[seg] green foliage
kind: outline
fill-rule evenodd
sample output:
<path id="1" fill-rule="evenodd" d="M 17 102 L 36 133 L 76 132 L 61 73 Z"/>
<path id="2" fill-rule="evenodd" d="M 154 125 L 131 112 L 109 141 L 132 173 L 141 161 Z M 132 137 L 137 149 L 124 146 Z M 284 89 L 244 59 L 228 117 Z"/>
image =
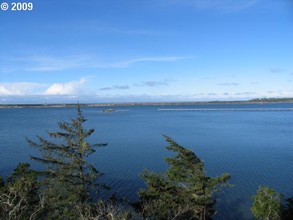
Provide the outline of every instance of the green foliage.
<path id="1" fill-rule="evenodd" d="M 147 188 L 140 191 L 139 194 L 141 201 L 140 211 L 142 212 L 143 216 L 158 219 L 207 219 L 214 214 L 214 208 L 215 200 L 213 197 L 213 192 L 220 190 L 223 186 L 227 186 L 227 181 L 231 178 L 229 174 L 225 173 L 220 176 L 213 178 L 207 176 L 204 171 L 204 163 L 197 157 L 195 153 L 181 146 L 167 136 L 164 136 L 169 144 L 167 149 L 175 153 L 175 156 L 166 158 L 169 167 L 165 174 L 160 174 L 149 171 L 144 171 L 141 176 L 146 181 Z"/>
<path id="2" fill-rule="evenodd" d="M 36 161 L 45 165 L 46 169 L 42 173 L 42 188 L 47 204 L 46 210 L 50 215 L 52 219 L 76 219 L 78 213 L 74 205 L 81 205 L 91 201 L 92 199 L 92 192 L 94 191 L 98 194 L 103 185 L 98 183 L 97 179 L 103 174 L 98 171 L 89 163 L 85 160 L 88 156 L 95 152 L 95 148 L 106 146 L 106 144 L 88 144 L 87 139 L 94 131 L 94 129 L 86 130 L 83 125 L 86 121 L 78 104 L 77 111 L 77 118 L 73 119 L 69 122 L 60 122 L 58 125 L 60 130 L 56 132 L 47 132 L 51 140 L 47 140 L 37 135 L 38 142 L 27 139 L 30 146 L 34 147 L 40 150 L 41 156 L 39 157 L 32 156 L 31 158 Z"/>
<path id="3" fill-rule="evenodd" d="M 253 214 L 257 219 L 264 220 L 277 220 L 281 219 L 281 202 L 282 196 L 278 193 L 272 189 L 269 188 L 265 186 L 261 186 L 257 191 L 256 195 L 254 196 L 253 197 L 253 205 L 251 209 Z"/>
<path id="4" fill-rule="evenodd" d="M 274 102 L 272 103 L 279 102 L 286 102 L 290 103 L 288 102 L 293 102 L 293 98 L 259 98 L 250 100 L 248 101 L 252 102 L 263 102 L 267 103 Z"/>
<path id="5" fill-rule="evenodd" d="M 26 181 L 30 183 L 36 183 L 36 178 L 38 173 L 36 171 L 32 170 L 29 167 L 31 166 L 27 163 L 19 163 L 15 170 L 14 171 L 11 176 L 8 177 L 7 182 L 10 184 L 14 184 L 20 181 L 26 182 Z"/>
<path id="6" fill-rule="evenodd" d="M 181 210 L 180 204 L 184 203 L 184 198 L 182 198 L 182 191 L 167 178 L 162 174 L 155 173 L 150 171 L 144 171 L 141 176 L 145 181 L 148 188 L 146 189 L 142 189 L 139 193 L 140 198 L 142 203 L 140 208 L 142 213 L 144 217 L 149 217 L 157 219 L 165 219 L 165 218 L 169 219 L 177 215 L 186 213 L 185 210 Z"/>
<path id="7" fill-rule="evenodd" d="M 25 163 L 20 163 L 14 171 L 12 175 L 8 177 L 6 186 L 3 184 L 1 188 L 0 195 L 0 215 L 1 219 L 38 219 L 38 216 L 43 208 L 44 204 L 42 199 L 38 193 L 39 187 L 37 180 L 37 173 L 29 168 L 29 164 Z"/>

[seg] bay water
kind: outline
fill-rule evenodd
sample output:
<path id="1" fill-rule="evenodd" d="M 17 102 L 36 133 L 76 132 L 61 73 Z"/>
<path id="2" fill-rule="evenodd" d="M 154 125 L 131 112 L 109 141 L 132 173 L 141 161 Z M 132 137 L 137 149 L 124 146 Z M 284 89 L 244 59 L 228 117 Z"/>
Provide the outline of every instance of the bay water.
<path id="1" fill-rule="evenodd" d="M 88 160 L 100 171 L 105 173 L 100 180 L 112 187 L 111 191 L 122 197 L 125 197 L 133 201 L 137 199 L 137 191 L 145 185 L 138 175 L 144 170 L 147 169 L 163 173 L 168 167 L 163 158 L 174 155 L 166 150 L 167 144 L 162 134 L 168 135 L 181 145 L 192 150 L 204 161 L 206 173 L 213 177 L 226 172 L 232 175 L 230 183 L 235 185 L 217 194 L 218 201 L 216 219 L 252 219 L 250 208 L 252 204 L 251 198 L 261 184 L 275 189 L 286 197 L 293 197 L 293 103 L 281 104 L 219 104 L 196 105 L 156 106 L 132 106 L 112 107 L 117 111 L 106 113 L 101 111 L 107 107 L 83 107 L 82 111 L 88 120 L 85 124 L 86 128 L 96 128 L 94 132 L 89 139 L 89 143 L 108 143 L 107 147 L 99 148 Z M 76 108 L 16 108 L 6 109 L 2 108 L 0 112 L 0 175 L 7 177 L 20 162 L 30 162 L 33 168 L 39 169 L 41 167 L 29 159 L 29 155 L 38 155 L 38 151 L 28 146 L 26 137 L 36 141 L 36 134 L 47 138 L 46 131 L 58 131 L 57 123 L 76 117 Z"/>

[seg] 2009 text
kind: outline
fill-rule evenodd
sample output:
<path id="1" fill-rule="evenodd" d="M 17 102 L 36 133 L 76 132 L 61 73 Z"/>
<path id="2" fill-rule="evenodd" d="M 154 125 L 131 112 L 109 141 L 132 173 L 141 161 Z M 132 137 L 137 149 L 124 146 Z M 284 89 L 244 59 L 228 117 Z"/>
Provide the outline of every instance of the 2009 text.
<path id="1" fill-rule="evenodd" d="M 31 2 L 12 2 L 11 5 L 12 6 L 11 10 L 14 11 L 24 11 L 29 10 L 29 11 L 33 10 L 33 3 Z"/>
<path id="2" fill-rule="evenodd" d="M 34 7 L 33 3 L 31 2 L 12 2 L 9 4 L 5 2 L 4 2 L 2 3 L 1 4 L 1 10 L 6 11 L 10 9 L 12 11 L 32 11 Z"/>

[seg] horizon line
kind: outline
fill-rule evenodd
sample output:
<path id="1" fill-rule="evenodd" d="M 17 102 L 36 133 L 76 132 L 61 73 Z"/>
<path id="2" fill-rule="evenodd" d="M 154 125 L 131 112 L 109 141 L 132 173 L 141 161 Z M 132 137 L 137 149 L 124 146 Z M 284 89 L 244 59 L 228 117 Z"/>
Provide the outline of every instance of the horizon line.
<path id="1" fill-rule="evenodd" d="M 289 97 L 285 97 L 283 98 L 258 98 L 243 100 L 229 100 L 197 101 L 149 101 L 123 102 L 111 102 L 107 103 L 107 102 L 102 103 L 92 102 L 87 103 L 85 102 L 81 103 L 77 101 L 76 103 L 27 103 L 1 104 L 0 102 L 0 107 L 6 107 L 4 106 L 11 107 L 23 106 L 32 107 L 40 107 L 44 106 L 51 107 L 72 107 L 77 105 L 78 104 L 81 106 L 93 107 L 106 106 L 130 106 L 153 105 L 174 105 L 201 104 L 215 104 L 220 103 L 224 104 L 225 102 L 226 104 L 235 103 L 280 103 L 284 102 L 293 103 L 293 97 L 287 98 Z"/>

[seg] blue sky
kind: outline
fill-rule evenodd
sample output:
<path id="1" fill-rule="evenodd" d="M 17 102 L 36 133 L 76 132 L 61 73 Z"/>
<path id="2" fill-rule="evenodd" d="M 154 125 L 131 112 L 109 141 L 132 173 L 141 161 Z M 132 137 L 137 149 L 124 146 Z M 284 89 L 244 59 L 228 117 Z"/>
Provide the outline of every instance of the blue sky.
<path id="1" fill-rule="evenodd" d="M 118 0 L 69 0 L 44 0 L 40 1 L 32 0 L 34 7 L 32 11 L 0 11 L 0 103 L 40 103 L 83 102 L 182 101 L 238 100 L 266 97 L 293 97 L 293 2 L 289 0 Z"/>

